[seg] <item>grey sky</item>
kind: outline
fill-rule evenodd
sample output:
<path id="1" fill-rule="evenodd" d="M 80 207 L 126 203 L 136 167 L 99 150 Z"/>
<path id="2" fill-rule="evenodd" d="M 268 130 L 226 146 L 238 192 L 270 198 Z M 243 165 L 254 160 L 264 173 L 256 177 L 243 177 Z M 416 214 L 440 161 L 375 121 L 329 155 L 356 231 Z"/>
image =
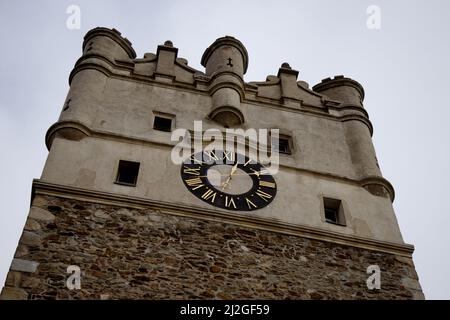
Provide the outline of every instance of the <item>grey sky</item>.
<path id="1" fill-rule="evenodd" d="M 0 1 L 0 36 L 2 43 L 0 54 L 0 138 L 2 179 L 0 185 L 0 288 L 3 283 L 28 211 L 32 179 L 40 176 L 47 154 L 44 142 L 45 131 L 56 121 L 68 90 L 68 76 L 81 51 L 82 38 L 89 29 L 97 26 L 114 27 L 132 42 L 139 58 L 146 52 L 156 52 L 156 46 L 170 39 L 179 50 L 179 56 L 187 58 L 191 66 L 201 69 L 200 58 L 207 46 L 220 36 L 231 35 L 241 40 L 249 52 L 249 66 L 245 81 L 264 80 L 268 74 L 276 74 L 282 62 L 289 62 L 292 67 L 300 71 L 299 78 L 313 85 L 325 77 L 343 74 L 362 83 L 366 90 L 365 106 L 374 125 L 374 141 L 383 174 L 396 188 L 395 209 L 405 241 L 416 245 L 414 260 L 426 298 L 450 299 L 450 281 L 447 274 L 450 269 L 450 231 L 450 208 L 447 204 L 449 171 L 450 105 L 447 95 L 450 89 L 450 1 L 383 1 L 379 0 L 303 1 L 68 1 Z M 66 29 L 66 9 L 71 3 L 81 7 L 81 30 Z M 366 8 L 373 4 L 381 8 L 381 30 L 368 30 Z"/>

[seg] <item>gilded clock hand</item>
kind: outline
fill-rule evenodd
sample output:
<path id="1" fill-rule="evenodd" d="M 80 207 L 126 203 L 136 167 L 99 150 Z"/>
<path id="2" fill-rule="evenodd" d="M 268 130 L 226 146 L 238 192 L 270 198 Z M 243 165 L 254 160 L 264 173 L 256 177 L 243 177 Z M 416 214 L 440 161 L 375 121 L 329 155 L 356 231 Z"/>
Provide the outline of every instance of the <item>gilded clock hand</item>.
<path id="1" fill-rule="evenodd" d="M 249 173 L 249 175 L 256 175 L 258 177 L 261 175 L 269 174 L 269 171 L 267 169 L 263 169 L 259 171 L 258 171 L 251 169 L 253 172 L 254 173 Z"/>
<path id="2" fill-rule="evenodd" d="M 237 169 L 238 163 L 236 163 L 232 168 L 230 174 L 227 179 L 226 181 L 222 186 L 222 191 L 224 191 L 225 187 L 228 186 L 230 181 L 232 177 L 236 171 Z"/>
<path id="3" fill-rule="evenodd" d="M 230 173 L 230 177 L 233 176 L 237 169 L 238 163 L 236 163 L 232 168 Z"/>
<path id="4" fill-rule="evenodd" d="M 229 176 L 228 177 L 226 181 L 222 186 L 222 187 L 221 191 L 225 191 L 223 190 L 228 186 L 231 179 L 231 175 Z"/>

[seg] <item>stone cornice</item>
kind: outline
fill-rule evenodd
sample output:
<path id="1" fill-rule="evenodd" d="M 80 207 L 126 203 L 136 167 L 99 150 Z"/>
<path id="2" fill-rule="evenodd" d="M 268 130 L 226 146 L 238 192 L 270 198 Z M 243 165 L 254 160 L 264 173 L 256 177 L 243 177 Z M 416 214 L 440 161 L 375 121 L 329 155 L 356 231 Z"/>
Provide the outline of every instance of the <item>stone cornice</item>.
<path id="1" fill-rule="evenodd" d="M 231 88 L 237 91 L 240 96 L 242 102 L 245 98 L 245 93 L 244 89 L 245 85 L 244 81 L 238 76 L 234 72 L 223 71 L 222 72 L 214 74 L 210 77 L 209 82 L 209 87 L 208 91 L 211 96 L 215 92 L 221 88 Z M 227 76 L 228 80 L 223 80 L 217 81 L 219 77 L 224 78 L 222 77 Z"/>
<path id="2" fill-rule="evenodd" d="M 278 220 L 233 213 L 225 210 L 212 210 L 194 206 L 188 207 L 182 204 L 170 203 L 144 198 L 115 194 L 101 191 L 54 184 L 35 179 L 32 188 L 32 200 L 37 195 L 47 195 L 117 206 L 136 208 L 138 209 L 149 208 L 158 210 L 164 213 L 192 218 L 223 222 L 248 227 L 318 240 L 377 251 L 385 252 L 402 256 L 411 257 L 414 250 L 413 246 L 409 244 L 394 243 L 350 235 L 342 234 L 318 228 L 302 225 L 296 225 L 278 221 Z"/>
<path id="3" fill-rule="evenodd" d="M 343 122 L 352 121 L 360 121 L 365 124 L 368 128 L 372 137 L 373 133 L 373 127 L 370 121 L 365 117 L 361 115 L 353 114 L 349 114 L 351 115 L 346 115 L 338 118 Z"/>
<path id="4" fill-rule="evenodd" d="M 85 136 L 106 139 L 128 143 L 143 145 L 158 145 L 163 147 L 172 148 L 175 144 L 173 144 L 158 142 L 137 137 L 126 136 L 110 132 L 90 129 L 87 125 L 80 122 L 74 121 L 60 121 L 53 124 L 47 131 L 45 139 L 46 145 L 49 151 L 54 137 L 58 132 L 70 129 L 74 130 Z M 280 163 L 280 166 L 286 168 L 317 176 L 328 179 L 332 179 L 337 181 L 341 181 L 365 188 L 371 185 L 378 185 L 384 187 L 388 193 L 391 200 L 393 203 L 395 196 L 395 192 L 393 187 L 389 181 L 382 177 L 373 176 L 369 177 L 365 177 L 359 180 L 331 173 L 317 171 L 304 168 L 295 167 Z"/>
<path id="5" fill-rule="evenodd" d="M 387 180 L 383 178 L 375 176 L 370 176 L 359 181 L 360 186 L 367 189 L 367 187 L 374 186 L 380 186 L 386 189 L 392 202 L 394 201 L 395 197 L 395 192 L 394 188 L 391 183 Z"/>
<path id="6" fill-rule="evenodd" d="M 173 80 L 173 83 L 161 82 L 151 78 L 143 76 L 118 74 L 99 64 L 89 62 L 77 64 L 69 76 L 69 85 L 76 74 L 81 71 L 90 69 L 99 71 L 109 77 L 124 80 L 149 84 L 162 87 L 181 90 L 188 91 L 207 96 L 211 95 L 210 91 L 193 87 L 194 86 Z M 242 98 L 242 102 L 260 106 L 270 107 L 289 112 L 308 114 L 339 121 L 359 120 L 367 125 L 372 135 L 373 133 L 373 127 L 369 119 L 361 115 L 355 114 L 353 118 L 352 115 L 346 115 L 341 117 L 329 114 L 323 108 L 316 106 L 309 106 L 312 108 L 317 109 L 317 111 L 311 110 L 304 108 L 293 108 L 283 104 L 279 100 L 266 98 L 258 98 L 257 100 L 246 98 Z M 366 111 L 360 107 L 348 105 L 344 105 L 342 108 L 335 106 L 326 108 L 337 110 L 354 110 L 359 113 L 362 112 L 363 114 L 368 116 Z M 230 86 L 232 85 L 241 95 L 243 89 L 235 83 L 226 83 Z M 121 68 L 125 70 L 130 70 L 131 74 L 131 68 L 123 67 Z M 106 62 L 111 63 L 105 59 L 102 60 Z M 206 76 L 202 75 L 200 76 L 206 79 Z M 212 81 L 209 77 L 207 81 Z M 220 88 L 220 86 L 215 88 L 214 89 Z"/>
<path id="7" fill-rule="evenodd" d="M 359 114 L 360 112 L 362 116 L 364 116 L 369 122 L 369 115 L 367 111 L 363 108 L 357 105 L 347 104 L 341 104 L 337 106 L 333 105 L 328 106 L 329 109 L 337 110 L 340 111 L 349 110 L 357 112 Z"/>

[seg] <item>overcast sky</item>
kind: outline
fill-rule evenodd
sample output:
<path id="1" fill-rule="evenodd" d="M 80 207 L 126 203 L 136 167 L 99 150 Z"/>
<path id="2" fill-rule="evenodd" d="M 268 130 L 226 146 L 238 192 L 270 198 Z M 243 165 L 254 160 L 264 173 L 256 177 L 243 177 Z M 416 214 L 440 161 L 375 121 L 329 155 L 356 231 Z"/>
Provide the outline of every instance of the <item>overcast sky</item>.
<path id="1" fill-rule="evenodd" d="M 365 105 L 374 126 L 374 142 L 383 175 L 395 186 L 396 194 L 394 205 L 404 239 L 415 246 L 414 260 L 425 295 L 430 299 L 450 299 L 450 249 L 450 209 L 448 205 L 449 173 L 450 102 L 448 96 L 450 88 L 450 0 L 415 1 L 346 0 L 312 1 L 131 1 L 10 1 L 0 0 L 0 38 L 2 42 L 0 53 L 0 145 L 2 152 L 0 159 L 2 178 L 0 184 L 0 288 L 4 281 L 29 209 L 32 178 L 39 178 L 48 152 L 44 143 L 45 132 L 57 119 L 68 90 L 68 76 L 81 51 L 82 40 L 85 33 L 96 26 L 114 27 L 130 40 L 140 58 L 146 52 L 155 52 L 158 45 L 170 39 L 179 50 L 179 56 L 188 59 L 190 65 L 201 70 L 200 59 L 205 49 L 218 37 L 230 34 L 242 41 L 249 53 L 249 65 L 245 81 L 263 81 L 268 74 L 275 74 L 283 61 L 300 71 L 299 78 L 312 86 L 327 77 L 342 74 L 361 82 L 366 92 Z M 68 5 L 78 5 L 81 10 L 81 29 L 69 30 L 66 25 Z M 381 8 L 381 29 L 368 29 L 366 22 L 369 16 L 366 11 L 371 4 Z"/>

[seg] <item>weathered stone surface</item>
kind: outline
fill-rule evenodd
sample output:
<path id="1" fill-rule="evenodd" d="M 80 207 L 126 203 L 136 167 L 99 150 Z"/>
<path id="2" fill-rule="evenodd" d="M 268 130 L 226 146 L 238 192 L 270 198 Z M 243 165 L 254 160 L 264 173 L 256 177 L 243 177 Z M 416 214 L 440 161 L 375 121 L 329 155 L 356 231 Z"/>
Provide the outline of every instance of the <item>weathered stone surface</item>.
<path id="1" fill-rule="evenodd" d="M 36 272 L 37 268 L 39 264 L 38 262 L 26 260 L 16 258 L 14 259 L 13 260 L 11 266 L 11 270 L 25 272 L 32 273 Z"/>
<path id="2" fill-rule="evenodd" d="M 22 277 L 22 274 L 19 272 L 15 271 L 11 271 L 9 272 L 8 272 L 5 284 L 7 286 L 13 287 L 17 287 L 20 286 Z"/>
<path id="3" fill-rule="evenodd" d="M 39 207 L 46 206 L 47 204 L 47 200 L 45 196 L 40 195 L 36 195 L 33 200 L 32 206 L 33 205 L 35 207 Z"/>
<path id="4" fill-rule="evenodd" d="M 418 281 L 416 279 L 408 278 L 403 278 L 402 280 L 402 284 L 407 288 L 420 291 L 422 290 L 420 285 Z"/>
<path id="5" fill-rule="evenodd" d="M 27 219 L 24 229 L 30 231 L 35 231 L 40 229 L 41 228 L 39 223 L 36 221 L 32 219 Z"/>
<path id="6" fill-rule="evenodd" d="M 400 256 L 396 256 L 396 259 L 401 262 L 404 263 L 405 263 L 411 266 L 415 266 L 414 265 L 412 258 Z"/>
<path id="7" fill-rule="evenodd" d="M 41 243 L 41 239 L 39 235 L 35 233 L 27 231 L 23 231 L 22 235 L 20 239 L 20 243 L 25 245 L 32 246 L 39 246 Z"/>
<path id="8" fill-rule="evenodd" d="M 25 245 L 19 244 L 16 250 L 14 257 L 19 258 L 25 256 L 29 251 L 27 247 Z"/>
<path id="9" fill-rule="evenodd" d="M 4 287 L 0 295 L 0 300 L 24 300 L 28 298 L 28 293 L 24 290 L 20 288 L 12 287 Z"/>
<path id="10" fill-rule="evenodd" d="M 53 214 L 46 210 L 38 207 L 32 206 L 28 217 L 33 219 L 45 222 L 51 222 L 55 220 L 55 216 Z"/>
<path id="11" fill-rule="evenodd" d="M 415 271 L 409 259 L 399 258 L 395 255 L 303 238 L 236 226 L 218 222 L 193 219 L 161 213 L 148 209 L 142 210 L 121 208 L 53 197 L 46 197 L 46 204 L 61 208 L 53 222 L 41 223 L 42 228 L 35 233 L 42 241 L 31 241 L 35 246 L 26 251 L 19 247 L 24 254 L 21 259 L 40 263 L 35 273 L 22 273 L 20 287 L 27 291 L 10 291 L 9 295 L 26 298 L 28 292 L 30 299 L 217 299 L 416 299 L 423 298 L 418 282 L 409 275 Z M 69 290 L 66 286 L 68 265 L 78 265 L 82 271 L 81 290 Z M 367 265 L 378 264 L 381 269 L 381 290 L 367 290 Z M 150 217 L 144 225 L 136 222 L 145 220 L 141 217 Z M 17 281 L 11 277 L 8 283 L 17 285 Z"/>
<path id="12" fill-rule="evenodd" d="M 412 291 L 413 296 L 412 299 L 415 300 L 425 300 L 425 297 L 422 291 Z"/>
<path id="13" fill-rule="evenodd" d="M 109 216 L 105 214 L 102 210 L 96 210 L 94 214 L 95 217 L 103 219 L 108 219 L 109 217 Z"/>
<path id="14" fill-rule="evenodd" d="M 41 279 L 35 277 L 29 276 L 25 276 L 25 274 L 22 278 L 21 283 L 21 287 L 26 288 L 38 288 L 41 283 Z"/>

